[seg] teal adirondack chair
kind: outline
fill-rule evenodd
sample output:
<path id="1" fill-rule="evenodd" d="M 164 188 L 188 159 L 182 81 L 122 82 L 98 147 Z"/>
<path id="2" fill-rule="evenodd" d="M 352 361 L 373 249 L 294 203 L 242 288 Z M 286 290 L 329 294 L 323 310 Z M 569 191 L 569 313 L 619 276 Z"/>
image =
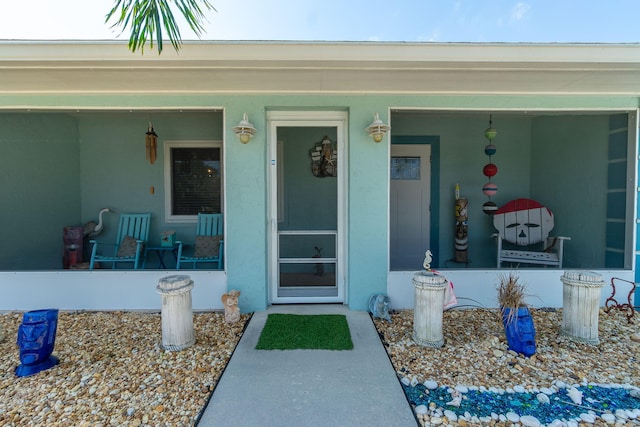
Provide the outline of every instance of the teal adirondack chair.
<path id="1" fill-rule="evenodd" d="M 92 249 L 89 269 L 94 269 L 95 262 L 106 263 L 112 263 L 112 268 L 115 269 L 118 263 L 133 263 L 133 269 L 138 269 L 142 264 L 144 253 L 144 246 L 148 239 L 151 213 L 137 213 L 133 214 L 121 214 L 120 219 L 117 236 L 115 244 L 110 244 L 91 239 Z M 105 247 L 114 248 L 112 254 L 106 254 L 110 251 Z"/>
<path id="2" fill-rule="evenodd" d="M 198 214 L 195 245 L 192 250 L 185 245 L 180 241 L 175 242 L 179 244 L 176 269 L 184 268 L 184 263 L 193 263 L 193 269 L 196 269 L 198 264 L 210 263 L 214 264 L 218 270 L 223 268 L 223 214 Z"/>

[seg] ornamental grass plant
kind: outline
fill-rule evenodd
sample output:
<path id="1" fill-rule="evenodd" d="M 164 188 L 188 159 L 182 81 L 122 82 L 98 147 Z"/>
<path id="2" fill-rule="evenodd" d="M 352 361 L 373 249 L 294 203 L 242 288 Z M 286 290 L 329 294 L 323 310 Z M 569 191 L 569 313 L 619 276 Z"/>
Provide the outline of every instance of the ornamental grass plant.
<path id="1" fill-rule="evenodd" d="M 499 282 L 497 290 L 498 294 L 498 299 L 501 315 L 506 321 L 506 323 L 511 323 L 517 316 L 518 309 L 521 307 L 528 307 L 525 301 L 526 293 L 526 285 L 519 281 L 519 276 L 514 272 L 500 275 Z"/>

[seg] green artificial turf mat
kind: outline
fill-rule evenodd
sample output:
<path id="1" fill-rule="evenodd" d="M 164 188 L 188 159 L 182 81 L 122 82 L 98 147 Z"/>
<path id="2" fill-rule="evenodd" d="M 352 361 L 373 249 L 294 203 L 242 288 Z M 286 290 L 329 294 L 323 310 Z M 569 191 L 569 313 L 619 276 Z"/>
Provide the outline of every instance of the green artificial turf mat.
<path id="1" fill-rule="evenodd" d="M 345 315 L 304 315 L 282 314 L 269 314 L 259 339 L 256 349 L 263 350 L 282 350 L 305 349 L 334 350 L 352 350 L 353 346 L 347 321 Z"/>

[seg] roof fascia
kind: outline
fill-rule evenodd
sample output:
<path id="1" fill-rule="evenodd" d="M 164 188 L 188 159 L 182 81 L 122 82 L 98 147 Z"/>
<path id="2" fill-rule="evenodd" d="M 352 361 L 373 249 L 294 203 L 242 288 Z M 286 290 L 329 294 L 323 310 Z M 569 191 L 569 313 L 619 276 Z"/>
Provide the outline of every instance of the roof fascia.
<path id="1" fill-rule="evenodd" d="M 103 41 L 0 41 L 0 67 L 46 67 L 59 68 L 112 67 L 147 67 L 188 68 L 192 67 L 237 68 L 376 68 L 439 68 L 448 67 L 469 69 L 540 67 L 557 69 L 586 68 L 640 68 L 640 44 L 538 44 L 516 43 L 434 43 L 356 42 L 185 42 L 182 49 L 178 52 L 168 49 L 159 56 L 155 51 L 143 53 L 131 53 L 124 42 Z"/>

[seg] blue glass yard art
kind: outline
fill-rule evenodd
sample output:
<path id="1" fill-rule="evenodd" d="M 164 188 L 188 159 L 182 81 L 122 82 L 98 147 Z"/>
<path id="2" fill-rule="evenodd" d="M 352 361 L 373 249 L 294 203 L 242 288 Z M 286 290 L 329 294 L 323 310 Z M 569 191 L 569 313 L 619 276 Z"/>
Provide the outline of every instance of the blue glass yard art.
<path id="1" fill-rule="evenodd" d="M 18 330 L 17 344 L 19 348 L 21 364 L 16 368 L 15 372 L 16 376 L 21 377 L 33 375 L 44 370 L 51 368 L 59 363 L 59 359 L 52 355 L 55 343 L 58 315 L 58 309 L 46 309 L 26 312 L 23 315 L 23 320 Z"/>
<path id="2" fill-rule="evenodd" d="M 509 349 L 528 357 L 532 356 L 536 352 L 535 331 L 533 320 L 529 311 L 528 307 L 519 307 L 515 313 L 512 313 L 512 308 L 502 308 L 502 318 L 505 330 L 506 337 Z"/>

